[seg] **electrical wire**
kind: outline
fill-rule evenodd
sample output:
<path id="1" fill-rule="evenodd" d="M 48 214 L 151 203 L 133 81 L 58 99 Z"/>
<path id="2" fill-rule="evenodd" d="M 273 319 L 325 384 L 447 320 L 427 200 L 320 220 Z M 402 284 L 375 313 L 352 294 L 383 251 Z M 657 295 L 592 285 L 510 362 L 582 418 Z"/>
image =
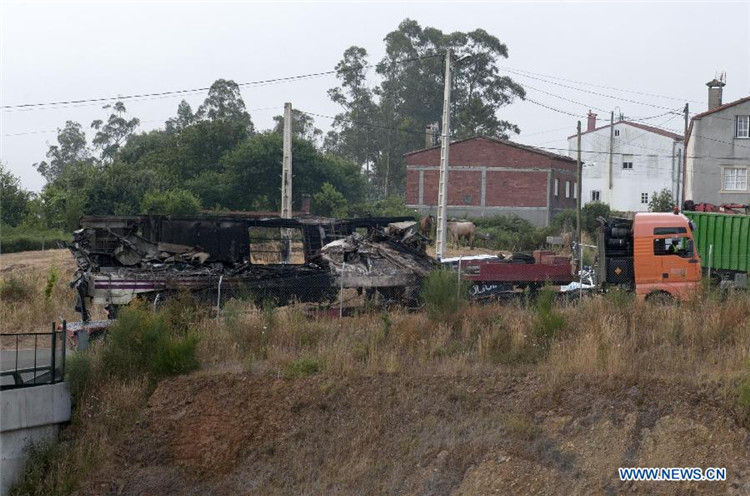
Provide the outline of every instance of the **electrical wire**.
<path id="1" fill-rule="evenodd" d="M 18 104 L 0 106 L 0 110 L 7 111 L 18 109 L 53 107 L 58 108 L 80 104 L 93 105 L 105 102 L 113 101 L 134 100 L 165 97 L 181 96 L 198 92 L 208 91 L 211 87 L 201 87 L 203 88 L 184 89 L 108 97 L 81 99 L 52 102 Z M 375 68 L 378 64 L 364 64 L 364 65 L 346 69 L 336 69 L 306 74 L 272 78 L 248 82 L 236 83 L 240 87 L 259 86 L 291 82 L 313 78 L 322 77 L 364 68 Z M 400 64 L 444 56 L 439 53 L 404 59 L 391 63 Z"/>

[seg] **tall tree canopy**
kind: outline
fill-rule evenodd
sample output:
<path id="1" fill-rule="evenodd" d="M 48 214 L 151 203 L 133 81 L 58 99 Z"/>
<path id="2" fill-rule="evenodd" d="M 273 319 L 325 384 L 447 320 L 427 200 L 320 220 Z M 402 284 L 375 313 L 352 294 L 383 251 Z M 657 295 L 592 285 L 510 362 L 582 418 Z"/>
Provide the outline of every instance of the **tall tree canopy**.
<path id="1" fill-rule="evenodd" d="M 452 86 L 451 135 L 454 140 L 479 134 L 507 139 L 520 131 L 517 126 L 498 117 L 498 111 L 516 98 L 525 98 L 524 89 L 510 78 L 499 74 L 498 61 L 508 57 L 507 46 L 481 28 L 468 32 L 443 33 L 440 29 L 420 26 L 415 20 L 405 19 L 396 30 L 385 36 L 386 55 L 375 67 L 380 84 L 369 87 L 367 83 L 369 65 L 366 49 L 359 47 L 349 47 L 336 68 L 341 85 L 329 91 L 329 97 L 344 109 L 336 117 L 332 132 L 327 136 L 325 145 L 329 150 L 353 160 L 372 173 L 370 179 L 383 195 L 403 192 L 405 174 L 403 155 L 407 151 L 424 147 L 426 125 L 441 121 L 444 81 L 444 54 L 449 48 L 458 57 L 470 55 L 468 59 L 454 66 Z"/>
<path id="2" fill-rule="evenodd" d="M 48 180 L 38 200 L 46 225 L 73 230 L 82 214 L 107 214 L 168 213 L 179 215 L 194 212 L 201 208 L 279 210 L 283 145 L 278 120 L 275 128 L 261 133 L 255 132 L 236 83 L 219 79 L 212 87 L 207 98 L 195 114 L 185 100 L 179 104 L 176 116 L 165 123 L 165 129 L 134 133 L 139 119 L 126 117 L 126 108 L 119 102 L 113 106 L 113 114 L 106 122 L 96 121 L 93 126 L 97 131 L 93 144 L 102 152 L 99 158 L 93 156 L 86 146 L 86 138 L 79 123 L 68 122 L 47 154 L 51 163 L 35 164 Z M 303 192 L 314 196 L 328 183 L 348 201 L 358 201 L 364 196 L 365 184 L 358 164 L 323 152 L 313 142 L 320 134 L 309 115 L 296 111 L 293 126 L 294 185 L 293 200 L 295 208 L 299 208 Z M 17 197 L 28 202 L 27 194 L 19 189 L 17 180 L 2 169 L 3 207 Z M 9 222 L 19 222 L 15 215 Z M 12 212 L 24 211 L 20 206 Z"/>
<path id="3" fill-rule="evenodd" d="M 254 133 L 254 126 L 241 95 L 239 85 L 235 82 L 230 80 L 218 79 L 211 85 L 207 97 L 196 113 L 197 119 L 206 119 L 212 121 L 230 121 L 240 123 L 244 125 L 249 133 Z"/>
<path id="4" fill-rule="evenodd" d="M 138 126 L 140 122 L 138 118 L 126 119 L 127 110 L 125 106 L 122 102 L 118 101 L 113 106 L 105 105 L 105 109 L 112 108 L 113 112 L 109 117 L 106 123 L 101 120 L 92 121 L 91 128 L 98 130 L 92 142 L 95 147 L 101 150 L 101 159 L 106 163 L 111 162 L 119 150 L 120 146 L 130 137 Z"/>
<path id="5" fill-rule="evenodd" d="M 89 162 L 92 158 L 87 146 L 86 137 L 80 124 L 72 121 L 67 121 L 63 129 L 58 129 L 57 140 L 59 144 L 50 146 L 46 154 L 49 162 L 43 161 L 34 165 L 38 172 L 49 182 L 53 181 L 62 174 L 65 169 L 70 166 L 80 162 Z"/>

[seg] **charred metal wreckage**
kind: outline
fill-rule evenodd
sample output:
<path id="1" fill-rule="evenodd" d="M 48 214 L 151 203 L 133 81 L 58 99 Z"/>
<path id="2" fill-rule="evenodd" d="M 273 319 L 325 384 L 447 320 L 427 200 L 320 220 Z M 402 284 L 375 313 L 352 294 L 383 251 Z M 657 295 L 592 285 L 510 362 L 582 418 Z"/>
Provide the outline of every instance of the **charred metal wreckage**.
<path id="1" fill-rule="evenodd" d="M 425 252 L 427 240 L 417 233 L 416 223 L 409 217 L 340 219 L 314 218 L 283 219 L 279 218 L 260 218 L 238 214 L 183 217 L 162 216 L 84 216 L 69 246 L 79 267 L 71 284 L 78 292 L 76 307 L 85 322 L 89 319 L 89 304 L 104 305 L 113 318 L 117 308 L 139 298 L 155 301 L 182 290 L 212 298 L 245 295 L 258 299 L 272 299 L 277 303 L 331 301 L 341 288 L 355 288 L 390 299 L 408 301 L 435 263 Z"/>

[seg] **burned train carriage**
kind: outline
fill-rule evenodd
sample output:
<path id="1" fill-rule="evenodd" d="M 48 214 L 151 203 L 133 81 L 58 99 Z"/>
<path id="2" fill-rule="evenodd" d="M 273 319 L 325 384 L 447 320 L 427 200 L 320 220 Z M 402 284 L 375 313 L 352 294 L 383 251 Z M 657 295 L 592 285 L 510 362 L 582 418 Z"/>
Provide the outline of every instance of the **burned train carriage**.
<path id="1" fill-rule="evenodd" d="M 434 263 L 425 253 L 426 239 L 417 233 L 413 219 L 406 217 L 345 219 L 310 218 L 300 219 L 260 218 L 237 214 L 179 218 L 164 216 L 87 216 L 83 218 L 70 246 L 79 268 L 71 285 L 78 290 L 77 309 L 88 321 L 88 303 L 106 306 L 111 313 L 139 296 L 155 302 L 183 289 L 217 302 L 237 294 L 259 300 L 271 299 L 280 305 L 293 301 L 307 302 L 332 300 L 340 288 L 361 288 L 384 295 L 409 297 L 432 268 Z"/>

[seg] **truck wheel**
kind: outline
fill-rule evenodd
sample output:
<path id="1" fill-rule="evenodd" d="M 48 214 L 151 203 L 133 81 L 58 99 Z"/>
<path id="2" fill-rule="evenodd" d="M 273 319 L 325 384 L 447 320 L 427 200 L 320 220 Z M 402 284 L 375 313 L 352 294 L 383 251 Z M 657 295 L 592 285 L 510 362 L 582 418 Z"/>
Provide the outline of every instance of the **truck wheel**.
<path id="1" fill-rule="evenodd" d="M 673 303 L 674 299 L 671 294 L 665 291 L 655 291 L 648 294 L 645 298 L 647 302 L 657 305 L 669 305 Z"/>

